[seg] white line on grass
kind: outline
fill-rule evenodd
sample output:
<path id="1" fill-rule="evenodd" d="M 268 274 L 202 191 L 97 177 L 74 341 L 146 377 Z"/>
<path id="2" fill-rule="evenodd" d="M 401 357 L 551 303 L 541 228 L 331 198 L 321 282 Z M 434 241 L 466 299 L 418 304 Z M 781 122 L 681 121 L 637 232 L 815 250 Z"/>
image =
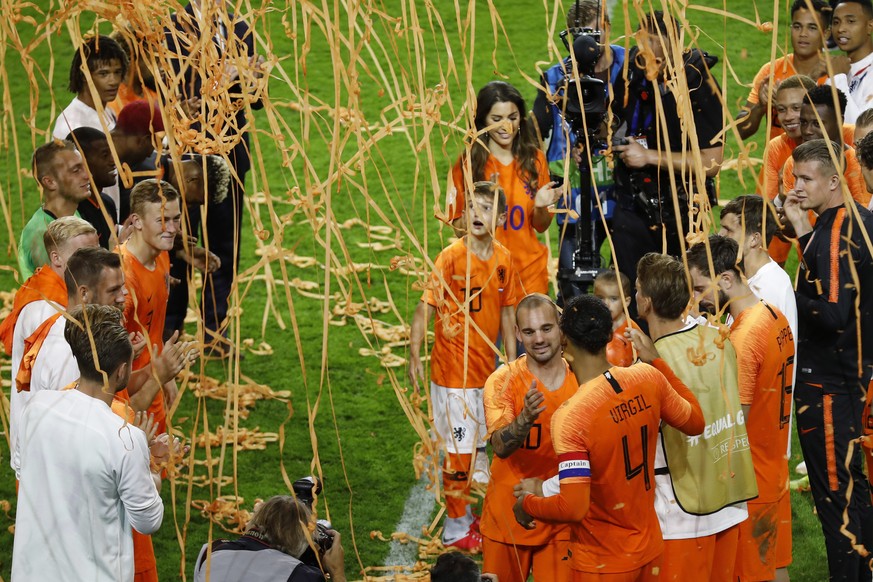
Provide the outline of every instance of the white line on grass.
<path id="1" fill-rule="evenodd" d="M 405 504 L 402 516 L 394 531 L 400 533 L 405 533 L 416 538 L 422 537 L 422 527 L 429 524 L 436 504 L 433 489 L 428 490 L 429 480 L 425 471 L 420 480 L 411 489 Z M 407 566 L 411 568 L 418 559 L 418 545 L 412 542 L 404 544 L 392 540 L 389 552 L 385 560 L 385 566 Z"/>

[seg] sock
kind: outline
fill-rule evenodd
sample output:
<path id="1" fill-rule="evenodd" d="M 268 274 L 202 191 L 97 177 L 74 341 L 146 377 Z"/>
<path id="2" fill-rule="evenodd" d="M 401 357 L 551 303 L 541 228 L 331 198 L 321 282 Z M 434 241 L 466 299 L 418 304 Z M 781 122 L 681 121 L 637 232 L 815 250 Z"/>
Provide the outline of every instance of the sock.
<path id="1" fill-rule="evenodd" d="M 469 504 L 467 498 L 469 494 L 469 481 L 468 476 L 472 460 L 472 455 L 446 452 L 443 466 L 443 481 L 448 519 L 457 519 L 465 517 L 467 513 L 466 507 Z"/>

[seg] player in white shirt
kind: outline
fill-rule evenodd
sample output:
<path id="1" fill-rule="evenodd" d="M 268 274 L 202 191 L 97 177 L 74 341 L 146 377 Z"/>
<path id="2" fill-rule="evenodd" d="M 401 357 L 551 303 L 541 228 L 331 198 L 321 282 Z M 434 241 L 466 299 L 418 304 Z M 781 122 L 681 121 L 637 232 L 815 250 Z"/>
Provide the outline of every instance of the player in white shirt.
<path id="1" fill-rule="evenodd" d="M 113 307 L 88 305 L 71 311 L 72 324 L 64 332 L 78 364 L 81 376 L 74 390 L 42 390 L 31 399 L 21 418 L 18 462 L 15 468 L 20 481 L 12 565 L 12 581 L 47 580 L 132 581 L 134 577 L 133 545 L 131 527 L 144 534 L 156 532 L 163 519 L 163 504 L 159 494 L 160 470 L 150 471 L 149 446 L 146 433 L 113 412 L 111 406 L 116 393 L 124 389 L 130 377 L 133 349 L 121 321 L 121 311 Z"/>
<path id="2" fill-rule="evenodd" d="M 742 271 L 748 280 L 749 287 L 758 298 L 779 309 L 788 319 L 792 332 L 796 337 L 797 327 L 797 309 L 795 295 L 790 277 L 768 254 L 767 247 L 779 228 L 772 207 L 766 206 L 762 197 L 751 195 L 743 195 L 732 200 L 722 208 L 720 214 L 721 228 L 718 234 L 735 240 L 741 248 Z"/>
<path id="3" fill-rule="evenodd" d="M 848 63 L 835 59 L 835 74 L 831 82 L 848 96 L 848 104 L 846 109 L 844 123 L 854 124 L 859 114 L 873 106 L 873 42 L 870 35 L 873 30 L 873 7 L 870 0 L 839 0 L 834 7 L 831 25 L 832 36 L 838 48 L 846 53 Z"/>
<path id="4" fill-rule="evenodd" d="M 64 140 L 72 130 L 82 127 L 91 127 L 107 134 L 116 126 L 116 115 L 107 105 L 116 98 L 119 86 L 124 79 L 129 65 L 128 56 L 119 44 L 109 36 L 94 36 L 85 40 L 82 46 L 75 51 L 71 64 L 69 91 L 76 95 L 69 105 L 63 110 L 56 120 L 52 134 L 55 139 Z M 82 70 L 82 57 L 84 53 L 87 73 Z"/>
<path id="5" fill-rule="evenodd" d="M 25 350 L 25 340 L 31 337 L 46 320 L 64 309 L 65 305 L 44 299 L 28 302 L 19 313 L 10 316 L 16 318 L 14 323 L 11 346 L 11 376 L 12 384 L 10 392 L 10 444 L 15 442 L 18 425 L 22 413 L 31 393 L 17 390 L 16 379 Z M 44 235 L 44 240 L 50 243 L 47 247 L 50 263 L 42 268 L 50 270 L 43 273 L 38 273 L 29 279 L 23 287 L 36 284 L 34 282 L 49 277 L 60 280 L 55 284 L 62 286 L 67 260 L 78 248 L 99 246 L 96 230 L 91 225 L 79 218 L 71 216 L 58 219 L 49 224 Z M 12 466 L 15 467 L 15 448 L 13 444 L 12 449 Z"/>

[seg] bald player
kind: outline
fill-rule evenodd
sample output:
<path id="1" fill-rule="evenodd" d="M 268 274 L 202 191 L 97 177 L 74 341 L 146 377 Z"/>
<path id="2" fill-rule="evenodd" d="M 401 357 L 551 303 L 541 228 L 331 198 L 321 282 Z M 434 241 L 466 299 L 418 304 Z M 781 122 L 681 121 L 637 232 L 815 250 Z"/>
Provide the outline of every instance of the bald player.
<path id="1" fill-rule="evenodd" d="M 501 367 L 488 378 L 484 390 L 484 402 L 487 431 L 495 456 L 491 468 L 491 477 L 485 498 L 480 530 L 483 537 L 484 571 L 497 575 L 501 582 L 525 582 L 532 571 L 536 580 L 569 581 L 571 572 L 566 559 L 570 533 L 565 526 L 545 524 L 533 530 L 522 528 L 506 510 L 515 500 L 512 488 L 524 478 L 546 479 L 556 475 L 557 459 L 551 440 L 551 419 L 558 407 L 576 392 L 579 384 L 562 355 L 563 336 L 560 330 L 557 306 L 549 297 L 541 294 L 529 294 L 516 307 L 516 338 L 523 344 L 526 354 Z"/>
<path id="2" fill-rule="evenodd" d="M 599 298 L 583 294 L 571 300 L 565 309 L 559 326 L 567 339 L 565 356 L 581 385 L 576 393 L 555 414 L 552 421 L 552 436 L 558 459 L 559 495 L 544 498 L 525 490 L 514 506 L 515 518 L 525 527 L 536 527 L 533 518 L 546 522 L 569 523 L 571 527 L 571 548 L 570 563 L 575 581 L 614 580 L 656 580 L 663 544 L 654 507 L 654 454 L 661 419 L 689 435 L 701 434 L 705 421 L 696 399 L 660 359 L 653 360 L 655 367 L 641 362 L 626 368 L 612 367 L 606 357 L 606 347 L 612 337 L 612 321 L 608 308 Z"/>

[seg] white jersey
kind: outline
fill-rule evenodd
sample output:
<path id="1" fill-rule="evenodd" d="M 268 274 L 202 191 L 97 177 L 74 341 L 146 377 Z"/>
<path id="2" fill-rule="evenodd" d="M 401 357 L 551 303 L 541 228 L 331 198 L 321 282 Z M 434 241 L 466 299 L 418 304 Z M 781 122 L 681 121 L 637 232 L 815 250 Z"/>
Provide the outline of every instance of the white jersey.
<path id="1" fill-rule="evenodd" d="M 29 392 L 18 392 L 15 380 L 24 354 L 24 341 L 32 335 L 43 322 L 63 309 L 60 305 L 43 300 L 31 302 L 22 309 L 16 322 L 13 333 L 11 364 L 10 419 L 10 445 L 11 455 L 10 464 L 15 470 L 17 449 L 15 445 L 20 419 L 26 405 L 31 395 Z"/>
<path id="2" fill-rule="evenodd" d="M 104 108 L 102 123 L 101 117 L 97 110 L 89 106 L 76 97 L 71 102 L 60 114 L 56 120 L 52 134 L 55 139 L 64 140 L 72 130 L 82 127 L 90 127 L 98 130 L 106 134 L 114 128 L 116 123 L 116 117 L 113 111 L 108 107 Z"/>
<path id="3" fill-rule="evenodd" d="M 854 124 L 858 116 L 873 105 L 873 52 L 857 62 L 851 64 L 849 74 L 839 74 L 832 77 L 833 85 L 842 91 L 847 96 L 847 105 L 844 117 L 844 123 Z"/>
<path id="4" fill-rule="evenodd" d="M 160 527 L 164 508 L 149 469 L 149 453 L 145 433 L 115 414 L 106 403 L 76 390 L 45 390 L 33 395 L 21 419 L 19 446 L 20 466 L 16 468 L 20 479 L 12 563 L 12 581 L 53 580 L 88 580 L 94 582 L 133 581 L 134 573 L 132 527 L 144 534 L 151 534 Z"/>
<path id="5" fill-rule="evenodd" d="M 60 390 L 79 378 L 79 369 L 69 345 L 64 338 L 64 332 L 66 325 L 66 319 L 62 316 L 57 319 L 49 331 L 32 367 L 30 390 L 31 396 L 40 390 Z"/>

